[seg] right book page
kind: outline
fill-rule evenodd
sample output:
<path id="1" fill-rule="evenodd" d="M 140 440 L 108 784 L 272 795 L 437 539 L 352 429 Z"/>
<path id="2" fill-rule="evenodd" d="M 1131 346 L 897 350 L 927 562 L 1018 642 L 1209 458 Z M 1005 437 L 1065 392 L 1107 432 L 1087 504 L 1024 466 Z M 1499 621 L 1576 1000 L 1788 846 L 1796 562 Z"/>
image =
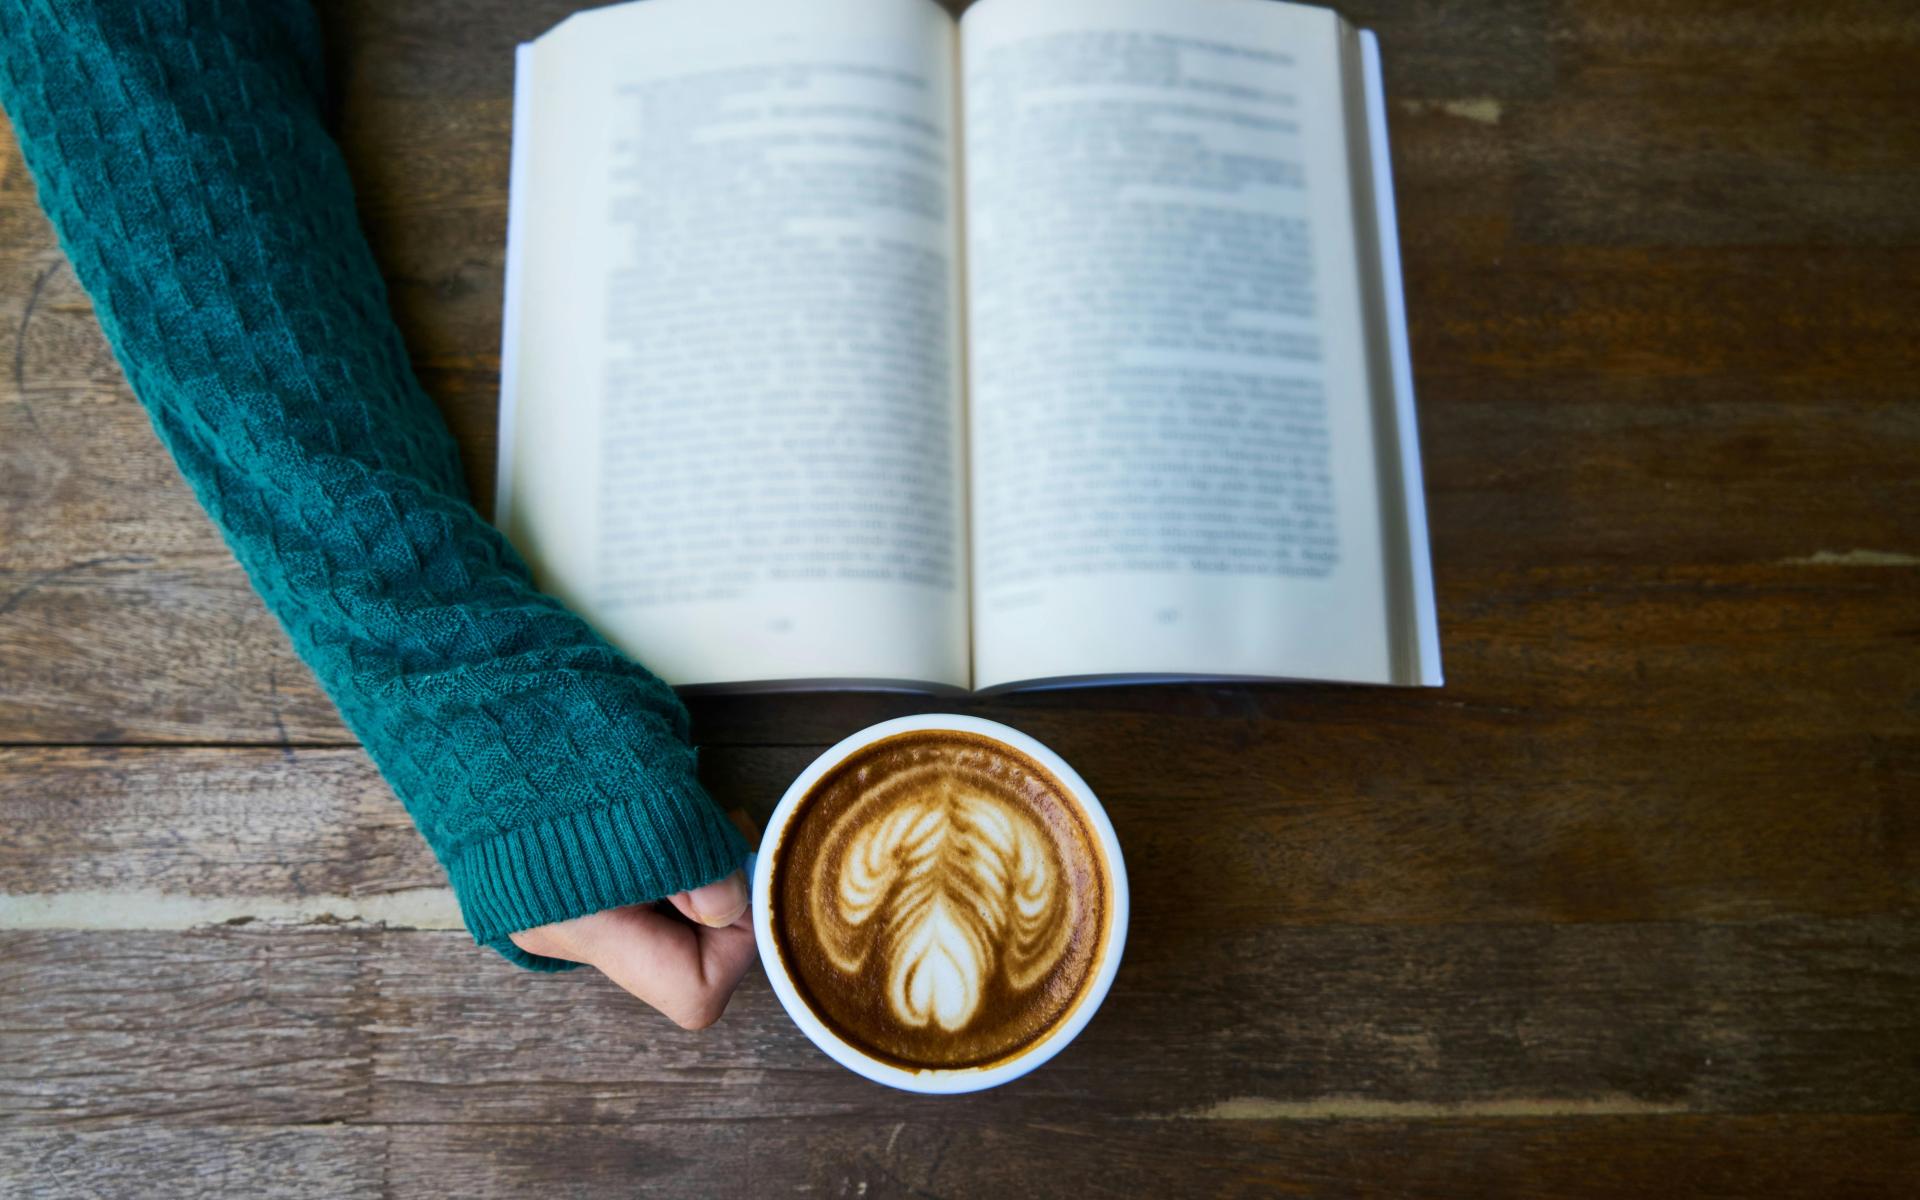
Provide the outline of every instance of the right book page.
<path id="1" fill-rule="evenodd" d="M 1354 34 L 1331 11 L 1264 0 L 984 0 L 962 22 L 975 687 L 1106 676 L 1259 676 L 1406 684 L 1439 681 L 1390 215 L 1384 148 L 1362 82 L 1368 62 Z"/>

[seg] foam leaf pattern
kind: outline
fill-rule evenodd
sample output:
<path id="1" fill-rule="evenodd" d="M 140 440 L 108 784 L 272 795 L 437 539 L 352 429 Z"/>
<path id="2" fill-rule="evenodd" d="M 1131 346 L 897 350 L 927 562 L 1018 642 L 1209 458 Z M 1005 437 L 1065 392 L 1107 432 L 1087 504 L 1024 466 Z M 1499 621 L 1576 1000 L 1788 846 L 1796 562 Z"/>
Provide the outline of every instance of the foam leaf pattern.
<path id="1" fill-rule="evenodd" d="M 1064 951 L 1071 922 L 1066 919 L 1067 891 L 1051 841 L 1035 819 L 1015 802 L 945 779 L 856 806 L 842 818 L 851 836 L 833 839 L 842 851 L 819 858 L 813 895 L 822 942 L 836 968 L 852 976 L 863 972 L 871 955 L 881 954 L 888 1007 L 904 1026 L 959 1031 L 978 1015 L 984 994 L 998 973 L 1012 990 L 1025 990 L 1044 978 Z"/>

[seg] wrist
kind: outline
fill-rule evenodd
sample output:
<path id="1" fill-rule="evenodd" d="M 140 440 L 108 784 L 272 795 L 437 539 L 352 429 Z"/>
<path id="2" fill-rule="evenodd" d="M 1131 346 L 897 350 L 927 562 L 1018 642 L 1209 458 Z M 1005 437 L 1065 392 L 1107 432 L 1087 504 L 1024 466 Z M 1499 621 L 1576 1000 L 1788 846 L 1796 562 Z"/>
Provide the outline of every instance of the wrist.
<path id="1" fill-rule="evenodd" d="M 554 816 L 468 843 L 447 858 L 448 873 L 467 924 L 477 942 L 488 945 L 518 965 L 538 970 L 564 970 L 578 964 L 527 952 L 508 935 L 617 907 L 654 901 L 722 879 L 740 867 L 748 851 L 743 837 L 698 787 L 636 796 L 622 801 Z"/>

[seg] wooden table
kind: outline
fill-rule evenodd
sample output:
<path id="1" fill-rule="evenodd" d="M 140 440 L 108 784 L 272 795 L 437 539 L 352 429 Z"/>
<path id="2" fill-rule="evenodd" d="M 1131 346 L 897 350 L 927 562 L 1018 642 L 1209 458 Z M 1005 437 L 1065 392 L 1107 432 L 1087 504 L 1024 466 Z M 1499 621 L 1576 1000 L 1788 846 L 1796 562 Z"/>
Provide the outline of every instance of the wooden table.
<path id="1" fill-rule="evenodd" d="M 1912 4 L 1367 3 L 1350 11 L 1383 34 L 1449 686 L 1440 692 L 1301 686 L 1117 690 L 966 705 L 1052 742 L 1105 797 L 1129 855 L 1137 901 L 1126 967 L 1099 1018 L 1055 1064 L 1004 1091 L 957 1100 L 907 1098 L 861 1082 L 812 1050 L 754 975 L 715 1030 L 684 1035 L 594 975 L 525 975 L 469 944 L 432 860 L 183 487 L 122 380 L 8 141 L 0 166 L 0 326 L 14 334 L 0 405 L 0 1194 L 542 1197 L 651 1191 L 690 1196 L 1917 1194 L 1920 1178 L 1920 18 Z M 512 45 L 557 21 L 569 3 L 329 3 L 344 143 L 418 368 L 460 437 L 484 507 L 492 465 Z M 695 721 L 715 794 L 761 815 L 816 750 L 865 723 L 929 705 L 889 697 L 702 700 Z"/>

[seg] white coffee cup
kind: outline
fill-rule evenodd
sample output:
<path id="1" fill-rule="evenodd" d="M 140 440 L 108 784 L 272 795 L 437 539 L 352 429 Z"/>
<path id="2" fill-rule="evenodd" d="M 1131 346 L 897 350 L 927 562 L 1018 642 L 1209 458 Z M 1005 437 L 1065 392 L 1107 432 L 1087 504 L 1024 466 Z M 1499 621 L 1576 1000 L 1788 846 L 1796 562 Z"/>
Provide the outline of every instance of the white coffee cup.
<path id="1" fill-rule="evenodd" d="M 1119 843 L 1104 809 L 1080 775 L 1055 753 L 1029 735 L 997 722 L 956 714 L 928 714 L 895 719 L 876 724 L 845 738 L 815 759 L 791 784 L 769 818 L 752 871 L 752 905 L 754 925 L 762 966 L 787 1014 L 819 1049 L 847 1068 L 875 1082 L 915 1093 L 956 1094 L 988 1089 L 1023 1076 L 1054 1057 L 1087 1025 L 1107 994 L 1120 963 L 1128 929 L 1130 892 Z M 1014 1057 L 985 1067 L 953 1069 L 911 1069 L 876 1060 L 835 1034 L 808 1005 L 782 962 L 772 926 L 772 875 L 782 838 L 801 801 L 828 771 L 867 745 L 905 732 L 953 730 L 995 740 L 1039 763 L 1072 795 L 1095 833 L 1111 887 L 1108 927 L 1084 997 L 1059 1025 Z"/>

